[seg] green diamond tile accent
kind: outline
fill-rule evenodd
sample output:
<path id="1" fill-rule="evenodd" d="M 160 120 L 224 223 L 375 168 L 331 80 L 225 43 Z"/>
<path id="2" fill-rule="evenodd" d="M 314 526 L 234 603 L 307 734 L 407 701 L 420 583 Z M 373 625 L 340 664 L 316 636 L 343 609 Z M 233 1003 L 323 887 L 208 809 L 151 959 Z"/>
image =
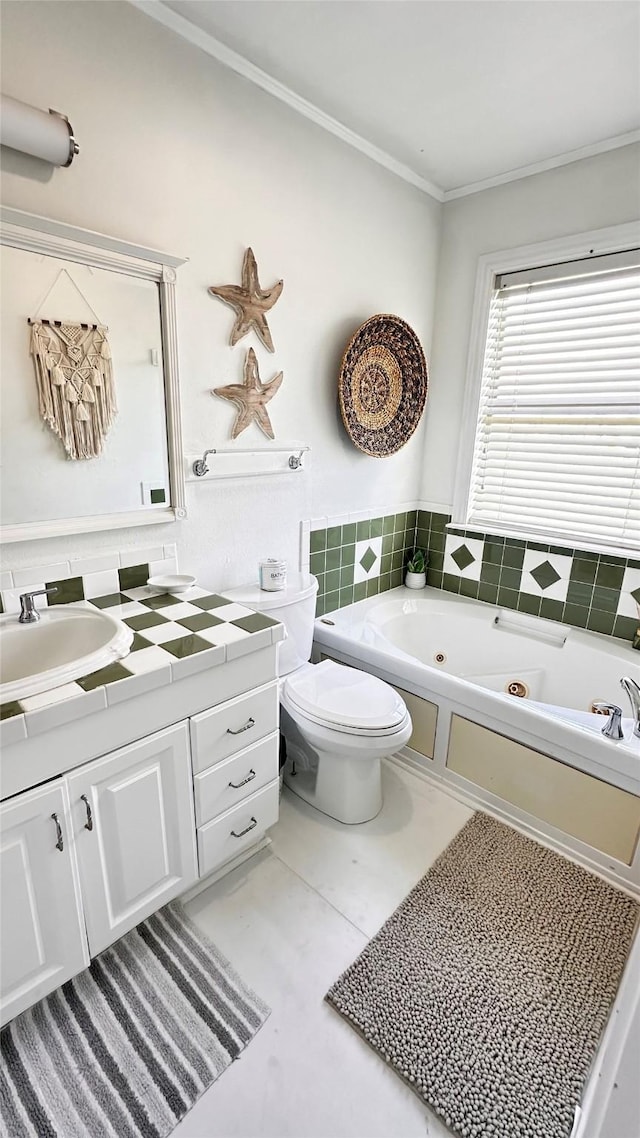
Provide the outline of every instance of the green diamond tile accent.
<path id="1" fill-rule="evenodd" d="M 212 594 L 189 601 L 196 607 L 208 611 L 231 603 L 230 599 L 214 594 Z"/>
<path id="2" fill-rule="evenodd" d="M 124 679 L 131 678 L 131 673 L 126 670 L 121 663 L 113 663 L 86 676 L 76 681 L 81 688 L 87 692 L 99 687 Z"/>
<path id="3" fill-rule="evenodd" d="M 360 560 L 360 564 L 366 573 L 369 573 L 376 560 L 376 555 L 371 547 L 369 546 L 363 555 Z"/>
<path id="4" fill-rule="evenodd" d="M 137 588 L 146 585 L 149 577 L 149 564 L 141 564 L 121 569 L 118 572 L 120 587 L 122 591 L 129 589 Z"/>
<path id="5" fill-rule="evenodd" d="M 233 625 L 250 633 L 257 632 L 263 629 L 276 626 L 279 622 L 270 617 L 260 613 L 255 613 L 229 622 Z"/>
<path id="6" fill-rule="evenodd" d="M 531 575 L 542 590 L 548 588 L 560 580 L 560 575 L 548 561 L 545 561 L 531 570 Z"/>
<path id="7" fill-rule="evenodd" d="M 22 714 L 22 710 L 18 701 L 10 701 L 0 705 L 0 720 L 3 720 Z"/>
<path id="8" fill-rule="evenodd" d="M 634 590 L 632 590 L 630 594 L 635 601 L 640 605 L 640 586 Z"/>
<path id="9" fill-rule="evenodd" d="M 176 622 L 192 632 L 198 632 L 211 627 L 224 623 L 221 619 L 207 612 L 203 612 L 197 615 L 194 615 L 181 619 Z"/>
<path id="10" fill-rule="evenodd" d="M 476 560 L 464 543 L 456 549 L 452 554 L 452 558 L 457 565 L 461 572 Z"/>
<path id="11" fill-rule="evenodd" d="M 47 598 L 49 606 L 60 604 L 64 604 L 84 600 L 84 590 L 82 577 L 73 577 L 60 580 L 45 582 L 45 588 L 56 588 L 57 592 Z"/>
<path id="12" fill-rule="evenodd" d="M 150 609 L 158 609 L 168 607 L 174 605 L 183 603 L 180 599 L 169 594 L 160 594 L 158 595 L 149 597 L 141 600 L 140 603 Z"/>
<path id="13" fill-rule="evenodd" d="M 91 598 L 89 603 L 100 609 L 113 607 L 118 605 L 122 605 L 130 603 L 130 598 L 119 592 L 117 593 L 111 594 L 95 598 Z"/>
<path id="14" fill-rule="evenodd" d="M 156 612 L 149 612 L 136 615 L 125 619 L 123 622 L 136 632 L 167 622 L 167 618 Z"/>
<path id="15" fill-rule="evenodd" d="M 177 658 L 184 658 L 203 651 L 211 649 L 212 645 L 208 642 L 194 634 L 163 643 L 162 648 Z"/>

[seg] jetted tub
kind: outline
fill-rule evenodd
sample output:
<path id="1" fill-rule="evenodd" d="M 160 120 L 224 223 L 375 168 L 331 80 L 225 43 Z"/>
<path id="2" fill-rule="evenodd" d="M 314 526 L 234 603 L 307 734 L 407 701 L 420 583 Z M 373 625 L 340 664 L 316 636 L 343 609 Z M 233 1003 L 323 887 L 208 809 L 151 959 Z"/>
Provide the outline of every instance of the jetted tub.
<path id="1" fill-rule="evenodd" d="M 316 619 L 314 658 L 330 657 L 375 673 L 395 686 L 404 695 L 414 722 L 414 734 L 403 752 L 404 761 L 473 801 L 517 822 L 620 882 L 640 888 L 640 739 L 633 734 L 632 710 L 619 679 L 628 675 L 640 683 L 640 654 L 624 642 L 431 589 L 416 592 L 402 587 Z M 591 710 L 597 700 L 622 707 L 624 739 L 616 743 L 601 735 L 606 719 Z"/>

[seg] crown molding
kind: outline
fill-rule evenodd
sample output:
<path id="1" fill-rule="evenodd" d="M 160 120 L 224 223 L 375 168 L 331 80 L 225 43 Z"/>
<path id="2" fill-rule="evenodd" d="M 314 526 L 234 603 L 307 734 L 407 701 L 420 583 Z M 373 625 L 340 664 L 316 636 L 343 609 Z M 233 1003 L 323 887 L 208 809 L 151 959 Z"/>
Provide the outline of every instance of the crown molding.
<path id="1" fill-rule="evenodd" d="M 440 203 L 445 203 L 515 181 L 640 141 L 640 129 L 574 150 L 485 179 L 448 190 L 444 190 L 317 107 L 302 97 L 214 37 L 168 7 L 160 0 L 128 0 L 131 4 L 142 12 L 259 87 L 350 146 Z"/>
<path id="2" fill-rule="evenodd" d="M 635 143 L 640 141 L 640 130 L 636 130 L 535 163 L 518 168 L 493 177 L 443 192 L 442 200 L 446 202 L 477 193 L 504 184 L 515 181 L 590 157 Z"/>
<path id="3" fill-rule="evenodd" d="M 132 5 L 159 23 L 173 31 L 227 67 L 245 78 L 378 164 L 439 202 L 444 200 L 443 191 L 410 168 L 350 129 L 306 100 L 234 51 L 210 34 L 197 27 L 185 18 L 167 7 L 159 0 L 128 0 Z"/>

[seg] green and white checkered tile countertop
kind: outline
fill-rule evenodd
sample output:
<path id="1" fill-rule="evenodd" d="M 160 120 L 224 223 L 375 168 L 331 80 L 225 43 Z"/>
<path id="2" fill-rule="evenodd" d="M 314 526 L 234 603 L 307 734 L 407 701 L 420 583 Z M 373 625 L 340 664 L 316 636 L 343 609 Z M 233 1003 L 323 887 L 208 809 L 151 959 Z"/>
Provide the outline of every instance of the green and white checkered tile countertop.
<path id="1" fill-rule="evenodd" d="M 271 618 L 197 586 L 177 595 L 158 592 L 146 586 L 140 586 L 78 603 L 86 607 L 94 606 L 120 619 L 134 631 L 134 638 L 128 655 L 115 663 L 42 694 L 0 705 L 0 719 L 6 721 L 20 715 L 28 716 L 44 708 L 82 696 L 107 686 L 107 705 L 136 695 L 140 691 L 171 682 L 278 642 L 285 637 L 284 626 Z M 155 672 L 157 684 L 151 678 L 143 686 L 131 680 Z M 85 712 L 78 707 L 78 715 Z"/>

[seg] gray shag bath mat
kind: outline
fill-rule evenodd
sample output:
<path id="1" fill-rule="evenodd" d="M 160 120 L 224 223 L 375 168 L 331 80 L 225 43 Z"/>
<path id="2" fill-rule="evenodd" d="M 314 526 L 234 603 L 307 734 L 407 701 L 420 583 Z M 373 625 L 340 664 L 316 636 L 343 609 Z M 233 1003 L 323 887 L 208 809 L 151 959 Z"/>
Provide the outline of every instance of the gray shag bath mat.
<path id="1" fill-rule="evenodd" d="M 266 1006 L 245 986 L 226 961 L 186 915 L 180 903 L 172 903 L 147 920 L 95 959 L 89 968 L 6 1026 L 1 1035 L 0 1096 L 0 1134 L 17 1138 L 165 1138 L 201 1095 L 243 1050 L 270 1013 Z"/>
<path id="2" fill-rule="evenodd" d="M 477 812 L 360 955 L 328 992 L 327 999 L 410 1085 L 455 1134 L 477 1138 L 567 1138 L 630 949 L 639 907 L 633 900 L 590 873 L 490 817 Z"/>

